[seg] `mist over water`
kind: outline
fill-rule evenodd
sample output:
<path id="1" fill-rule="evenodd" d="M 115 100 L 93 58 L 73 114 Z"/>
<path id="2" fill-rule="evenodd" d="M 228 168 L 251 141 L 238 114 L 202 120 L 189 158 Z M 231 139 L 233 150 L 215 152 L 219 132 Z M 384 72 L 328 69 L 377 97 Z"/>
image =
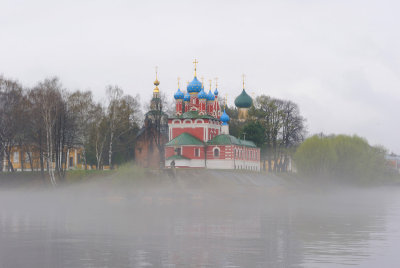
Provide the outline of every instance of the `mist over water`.
<path id="1" fill-rule="evenodd" d="M 267 178 L 254 174 L 219 172 L 209 171 L 204 179 L 198 174 L 188 177 L 184 173 L 176 179 L 165 177 L 134 184 L 115 183 L 112 178 L 99 178 L 92 181 L 54 189 L 16 190 L 5 189 L 0 192 L 0 267 L 317 267 L 347 267 L 351 265 L 363 267 L 391 267 L 400 261 L 397 251 L 400 247 L 400 190 L 395 188 L 356 189 L 352 188 L 337 188 L 328 191 L 316 188 L 298 187 L 277 178 Z"/>

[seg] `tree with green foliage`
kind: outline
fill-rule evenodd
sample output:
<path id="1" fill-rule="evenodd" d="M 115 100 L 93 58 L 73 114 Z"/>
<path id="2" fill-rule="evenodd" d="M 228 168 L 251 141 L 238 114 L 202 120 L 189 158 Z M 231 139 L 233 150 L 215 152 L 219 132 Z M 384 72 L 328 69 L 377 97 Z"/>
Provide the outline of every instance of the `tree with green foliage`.
<path id="1" fill-rule="evenodd" d="M 240 131 L 240 135 L 241 137 L 245 137 L 246 140 L 250 140 L 254 142 L 256 146 L 261 148 L 264 146 L 265 138 L 265 129 L 263 125 L 262 125 L 260 121 L 251 121 L 247 123 L 246 123 Z"/>
<path id="2" fill-rule="evenodd" d="M 328 136 L 318 135 L 314 135 L 301 144 L 295 154 L 295 162 L 299 173 L 305 176 L 314 178 L 343 180 L 351 182 L 367 182 L 382 177 L 384 172 L 385 164 L 384 156 L 385 152 L 382 148 L 370 146 L 366 140 L 357 136 L 337 135 Z"/>

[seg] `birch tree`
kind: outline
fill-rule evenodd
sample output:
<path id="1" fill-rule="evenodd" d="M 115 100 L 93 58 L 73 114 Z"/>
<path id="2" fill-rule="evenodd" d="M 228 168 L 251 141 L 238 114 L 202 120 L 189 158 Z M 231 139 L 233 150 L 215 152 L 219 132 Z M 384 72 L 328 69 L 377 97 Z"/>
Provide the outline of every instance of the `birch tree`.
<path id="1" fill-rule="evenodd" d="M 57 183 L 55 176 L 53 164 L 54 156 L 53 154 L 54 150 L 54 136 L 53 132 L 57 119 L 57 106 L 61 98 L 61 85 L 58 78 L 52 78 L 50 79 L 46 79 L 42 82 L 39 82 L 36 88 L 40 102 L 41 106 L 39 110 L 40 115 L 43 122 L 43 126 L 45 134 L 46 148 L 46 163 L 51 182 L 54 187 Z"/>
<path id="2" fill-rule="evenodd" d="M 111 170 L 112 168 L 112 160 L 113 144 L 117 123 L 116 118 L 117 114 L 117 109 L 120 101 L 123 95 L 123 90 L 121 89 L 117 86 L 108 86 L 106 89 L 106 93 L 108 100 L 108 110 L 109 132 L 109 149 L 108 154 L 109 166 Z"/>
<path id="3" fill-rule="evenodd" d="M 98 170 L 102 167 L 103 155 L 104 147 L 106 142 L 107 136 L 107 123 L 105 114 L 104 109 L 100 104 L 96 104 L 98 105 L 94 106 L 93 113 L 93 120 L 90 125 L 91 135 L 92 144 L 94 144 L 94 148 L 96 161 L 96 169 Z"/>

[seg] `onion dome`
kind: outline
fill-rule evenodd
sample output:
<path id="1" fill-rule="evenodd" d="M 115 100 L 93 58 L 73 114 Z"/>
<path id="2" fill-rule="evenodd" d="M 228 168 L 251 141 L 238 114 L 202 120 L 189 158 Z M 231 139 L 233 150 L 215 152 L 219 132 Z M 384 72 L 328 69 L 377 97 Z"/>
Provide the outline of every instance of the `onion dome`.
<path id="1" fill-rule="evenodd" d="M 184 101 L 190 101 L 190 94 L 187 92 L 184 97 Z"/>
<path id="2" fill-rule="evenodd" d="M 222 121 L 222 125 L 227 125 L 230 120 L 230 118 L 226 112 L 225 113 L 225 109 L 222 115 L 221 114 L 220 120 Z"/>
<path id="3" fill-rule="evenodd" d="M 211 101 L 215 100 L 215 96 L 214 95 L 211 91 L 211 88 L 209 92 L 207 95 L 207 100 Z"/>
<path id="4" fill-rule="evenodd" d="M 251 97 L 246 93 L 245 89 L 244 88 L 242 92 L 237 98 L 236 96 L 235 102 L 235 106 L 239 108 L 250 108 L 253 102 Z"/>
<path id="5" fill-rule="evenodd" d="M 218 96 L 218 89 L 216 88 L 214 92 L 214 95 L 217 96 Z"/>
<path id="6" fill-rule="evenodd" d="M 159 93 L 159 89 L 158 87 L 160 83 L 157 76 L 158 72 L 158 67 L 156 67 L 156 78 L 154 82 L 155 87 L 153 91 L 155 93 Z"/>
<path id="7" fill-rule="evenodd" d="M 196 76 L 195 76 L 193 80 L 191 81 L 187 87 L 187 91 L 190 93 L 197 93 L 201 91 L 202 87 L 202 83 L 198 80 Z"/>
<path id="8" fill-rule="evenodd" d="M 198 95 L 198 99 L 207 99 L 207 92 L 206 94 L 203 88 L 202 88 Z"/>
<path id="9" fill-rule="evenodd" d="M 178 87 L 178 91 L 174 94 L 174 97 L 177 101 L 179 99 L 183 99 L 184 98 L 184 94 Z"/>

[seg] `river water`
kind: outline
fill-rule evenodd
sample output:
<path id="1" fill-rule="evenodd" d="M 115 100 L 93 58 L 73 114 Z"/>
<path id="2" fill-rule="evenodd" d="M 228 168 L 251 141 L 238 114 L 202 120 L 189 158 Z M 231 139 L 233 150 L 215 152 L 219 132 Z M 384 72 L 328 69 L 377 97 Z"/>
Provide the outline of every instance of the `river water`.
<path id="1" fill-rule="evenodd" d="M 0 267 L 206 267 L 397 267 L 400 263 L 400 189 L 386 188 L 357 190 L 351 189 L 288 191 L 265 189 L 261 190 L 256 187 L 237 187 L 233 190 L 227 189 L 182 189 L 172 187 L 161 189 L 156 187 L 131 191 L 124 189 L 97 188 L 89 190 L 72 187 L 60 190 L 0 191 Z"/>

